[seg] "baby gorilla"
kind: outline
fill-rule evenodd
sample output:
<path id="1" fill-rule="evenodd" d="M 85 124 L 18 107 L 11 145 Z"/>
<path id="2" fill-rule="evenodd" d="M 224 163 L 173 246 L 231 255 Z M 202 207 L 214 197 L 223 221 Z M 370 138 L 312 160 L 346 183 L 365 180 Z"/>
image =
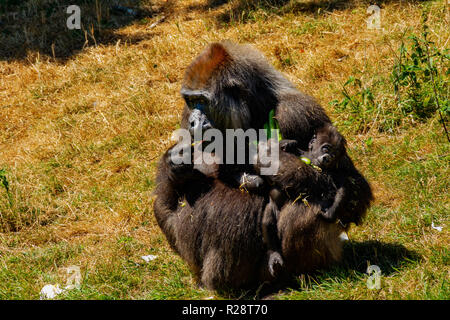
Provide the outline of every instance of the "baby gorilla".
<path id="1" fill-rule="evenodd" d="M 316 131 L 309 143 L 307 151 L 299 150 L 297 141 L 284 139 L 279 142 L 279 153 L 280 171 L 274 176 L 263 176 L 242 171 L 228 172 L 232 184 L 238 185 L 243 192 L 260 192 L 269 188 L 269 201 L 264 210 L 262 221 L 262 233 L 264 242 L 267 248 L 268 262 L 268 268 L 271 275 L 275 277 L 281 272 L 284 264 L 281 252 L 281 242 L 278 236 L 277 223 L 281 208 L 287 203 L 294 203 L 301 200 L 307 206 L 309 202 L 319 204 L 322 209 L 320 213 L 323 218 L 330 222 L 336 221 L 337 213 L 341 210 L 345 193 L 344 184 L 338 170 L 338 164 L 340 159 L 345 152 L 346 141 L 333 125 L 326 125 Z M 210 165 L 201 164 L 196 166 L 197 170 L 210 177 L 216 177 L 220 175 L 220 166 L 216 164 Z M 255 170 L 258 174 L 262 166 L 259 162 L 255 165 Z M 321 176 L 322 183 L 313 183 L 317 175 Z"/>
<path id="2" fill-rule="evenodd" d="M 282 269 L 283 261 L 280 251 L 280 240 L 278 236 L 277 223 L 280 211 L 287 201 L 294 203 L 300 199 L 307 205 L 311 202 L 319 204 L 322 209 L 320 213 L 323 218 L 330 222 L 336 221 L 339 212 L 343 207 L 345 192 L 344 184 L 338 171 L 338 164 L 340 159 L 345 152 L 345 140 L 333 125 L 326 125 L 318 130 L 311 140 L 307 151 L 299 150 L 296 140 L 281 140 L 279 144 L 280 152 L 280 169 L 287 166 L 287 170 L 283 170 L 276 175 L 264 177 L 271 189 L 269 194 L 270 198 L 264 212 L 262 224 L 262 233 L 267 249 L 269 269 L 271 275 L 275 277 Z M 307 181 L 313 179 L 305 170 L 305 165 L 310 166 L 319 172 L 328 184 L 314 190 L 309 185 L 315 184 Z M 297 186 L 289 184 L 289 176 L 295 171 L 301 175 L 304 170 L 304 186 Z M 303 165 L 299 166 L 300 162 L 295 163 L 289 154 L 301 159 Z M 246 187 L 253 190 L 259 187 L 247 182 Z M 260 169 L 261 165 L 257 163 L 256 170 Z M 260 186 L 260 181 L 255 178 L 251 181 L 257 181 Z"/>
<path id="3" fill-rule="evenodd" d="M 346 142 L 344 138 L 333 125 L 326 125 L 316 132 L 309 144 L 307 152 L 299 150 L 299 152 L 302 156 L 301 159 L 307 163 L 311 161 L 312 165 L 320 170 L 325 174 L 330 175 L 337 190 L 332 204 L 329 208 L 323 203 L 323 210 L 321 213 L 324 218 L 329 221 L 332 222 L 336 221 L 337 215 L 342 207 L 345 191 L 344 185 L 338 166 L 339 161 L 345 153 Z"/>

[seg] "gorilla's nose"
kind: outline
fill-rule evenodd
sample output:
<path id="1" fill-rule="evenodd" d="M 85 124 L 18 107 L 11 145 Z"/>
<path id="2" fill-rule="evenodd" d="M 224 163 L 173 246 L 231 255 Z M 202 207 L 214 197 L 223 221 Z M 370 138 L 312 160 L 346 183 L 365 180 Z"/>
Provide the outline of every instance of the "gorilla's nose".
<path id="1" fill-rule="evenodd" d="M 321 164 L 323 165 L 327 165 L 330 161 L 330 156 L 326 154 L 326 155 L 321 156 L 319 159 Z"/>
<path id="2" fill-rule="evenodd" d="M 203 113 L 199 110 L 195 109 L 197 110 L 193 110 L 189 118 L 190 129 L 189 127 L 189 129 L 191 134 L 200 130 L 200 131 L 204 131 L 212 127 L 210 122 L 204 113 Z"/>

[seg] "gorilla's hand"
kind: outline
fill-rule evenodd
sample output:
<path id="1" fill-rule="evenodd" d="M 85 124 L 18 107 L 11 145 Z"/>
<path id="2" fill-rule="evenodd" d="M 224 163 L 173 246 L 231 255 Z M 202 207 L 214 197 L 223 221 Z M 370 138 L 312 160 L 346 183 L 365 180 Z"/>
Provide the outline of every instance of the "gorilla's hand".
<path id="1" fill-rule="evenodd" d="M 179 143 L 170 149 L 167 153 L 166 163 L 169 169 L 169 177 L 172 181 L 176 181 L 178 183 L 193 183 L 195 179 L 197 182 L 199 179 L 203 180 L 206 178 L 218 178 L 220 159 L 211 153 L 205 153 L 198 149 L 195 150 L 200 144 L 186 144 Z"/>
<path id="2" fill-rule="evenodd" d="M 268 262 L 269 271 L 272 276 L 275 277 L 280 274 L 284 264 L 283 260 L 279 252 L 273 251 L 269 251 L 268 253 L 269 257 Z"/>
<path id="3" fill-rule="evenodd" d="M 264 184 L 264 180 L 259 176 L 245 173 L 242 173 L 239 178 L 239 187 L 244 190 L 251 192 L 255 192 L 259 190 L 263 185 Z"/>
<path id="4" fill-rule="evenodd" d="M 207 176 L 195 166 L 193 157 L 195 157 L 194 148 L 191 144 L 187 144 L 179 143 L 167 151 L 165 161 L 168 168 L 168 176 L 169 180 L 176 184 L 178 188 L 182 188 L 184 185 L 191 184 L 197 181 L 203 181 Z"/>
<path id="5" fill-rule="evenodd" d="M 298 142 L 295 140 L 285 139 L 283 139 L 279 141 L 279 146 L 281 150 L 285 152 L 297 154 L 298 152 Z"/>
<path id="6" fill-rule="evenodd" d="M 168 165 L 173 173 L 177 175 L 183 173 L 187 170 L 190 171 L 193 167 L 192 154 L 193 156 L 193 147 L 188 144 L 179 143 L 174 146 L 168 150 L 166 160 Z"/>
<path id="7" fill-rule="evenodd" d="M 338 213 L 342 210 L 345 194 L 345 189 L 341 186 L 336 192 L 332 205 L 324 210 L 324 208 L 322 205 L 322 209 L 321 214 L 323 218 L 329 222 L 335 222 L 337 219 Z"/>

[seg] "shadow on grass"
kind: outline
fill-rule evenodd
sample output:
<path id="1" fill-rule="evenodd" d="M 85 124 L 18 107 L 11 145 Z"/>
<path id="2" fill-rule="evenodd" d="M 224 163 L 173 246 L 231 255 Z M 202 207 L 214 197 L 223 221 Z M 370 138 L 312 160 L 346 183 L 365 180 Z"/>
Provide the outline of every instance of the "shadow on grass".
<path id="1" fill-rule="evenodd" d="M 227 3 L 231 4 L 230 8 L 218 16 L 218 21 L 224 23 L 236 22 L 237 21 L 244 23 L 254 19 L 254 12 L 260 10 L 267 13 L 281 14 L 286 13 L 297 13 L 301 12 L 309 14 L 318 15 L 323 14 L 327 12 L 357 7 L 364 7 L 368 8 L 371 5 L 376 4 L 381 7 L 385 4 L 396 2 L 401 3 L 415 3 L 419 0 L 379 0 L 375 3 L 370 0 L 301 0 L 294 1 L 289 0 L 209 0 L 203 4 L 194 4 L 187 9 L 192 10 L 206 10 L 217 7 Z"/>
<path id="2" fill-rule="evenodd" d="M 421 256 L 414 251 L 406 249 L 403 245 L 392 243 L 386 243 L 372 240 L 361 242 L 349 241 L 345 243 L 343 255 L 341 263 L 328 269 L 321 270 L 305 275 L 308 280 L 302 286 L 297 276 L 275 287 L 265 287 L 259 288 L 259 292 L 253 291 L 245 291 L 221 293 L 224 297 L 232 299 L 272 299 L 280 290 L 283 291 L 287 289 L 301 291 L 306 287 L 310 287 L 324 282 L 331 278 L 335 280 L 358 281 L 365 275 L 368 265 L 377 265 L 381 270 L 383 276 L 388 276 L 400 271 L 400 270 L 408 265 L 421 261 Z"/>
<path id="3" fill-rule="evenodd" d="M 158 17 L 164 14 L 166 7 L 151 5 L 154 1 L 146 0 L 112 1 L 102 0 L 45 0 L 39 1 L 29 0 L 25 1 L 9 0 L 0 1 L 0 60 L 21 60 L 39 55 L 46 56 L 59 60 L 64 61 L 88 46 L 103 44 L 114 44 L 118 42 L 136 43 L 150 38 L 154 35 L 150 30 L 137 34 L 127 34 L 116 30 L 133 23 L 144 25 L 149 25 Z M 72 5 L 77 5 L 80 9 L 80 29 L 69 30 L 67 21 L 74 22 L 70 17 L 75 13 L 71 12 L 67 13 L 67 8 Z"/>
<path id="4" fill-rule="evenodd" d="M 374 265 L 378 265 L 382 271 L 383 275 L 390 275 L 396 272 L 401 268 L 408 264 L 420 261 L 422 257 L 414 251 L 406 249 L 404 246 L 396 243 L 386 243 L 372 240 L 370 241 L 358 242 L 350 241 L 345 244 L 342 262 L 337 268 L 342 269 L 346 269 L 350 271 L 356 271 L 364 274 L 369 264 Z"/>
<path id="5" fill-rule="evenodd" d="M 377 265 L 380 269 L 383 276 L 388 276 L 400 271 L 408 265 L 415 264 L 421 261 L 422 257 L 417 253 L 404 247 L 403 245 L 395 243 L 387 243 L 371 240 L 362 242 L 349 241 L 345 243 L 343 255 L 341 263 L 326 270 L 320 270 L 309 275 L 310 279 L 309 284 L 314 283 L 320 284 L 330 278 L 337 280 L 341 279 L 348 281 L 360 281 L 362 277 L 367 275 L 366 271 L 369 265 Z M 302 289 L 297 278 L 286 286 L 292 289 L 301 291 Z"/>

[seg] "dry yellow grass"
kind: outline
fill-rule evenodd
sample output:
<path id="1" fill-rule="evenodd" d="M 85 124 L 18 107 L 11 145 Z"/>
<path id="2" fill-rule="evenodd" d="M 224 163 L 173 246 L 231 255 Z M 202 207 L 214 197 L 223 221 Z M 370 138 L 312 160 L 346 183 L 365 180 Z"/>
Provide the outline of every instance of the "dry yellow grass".
<path id="1" fill-rule="evenodd" d="M 183 102 L 178 92 L 185 67 L 210 42 L 223 39 L 252 43 L 300 89 L 316 97 L 338 123 L 347 116 L 335 112 L 328 102 L 336 98 L 348 77 L 355 74 L 370 85 L 377 75 L 389 73 L 404 30 L 421 33 L 421 6 L 413 1 L 384 1 L 381 13 L 381 30 L 368 30 L 366 24 L 368 1 L 339 2 L 335 5 L 311 1 L 304 7 L 305 1 L 291 1 L 280 14 L 250 6 L 253 1 L 233 1 L 217 7 L 209 7 L 206 1 L 196 0 L 174 1 L 151 1 L 159 7 L 159 13 L 145 21 L 137 21 L 114 31 L 117 41 L 100 42 L 64 59 L 55 59 L 51 56 L 31 50 L 25 58 L 0 60 L 0 167 L 7 170 L 14 202 L 10 211 L 21 214 L 2 221 L 0 237 L 0 261 L 39 249 L 45 250 L 65 243 L 71 248 L 83 247 L 62 261 L 45 267 L 27 290 L 17 295 L 0 286 L 0 298 L 34 298 L 52 274 L 59 280 L 61 267 L 74 264 L 95 275 L 109 269 L 117 273 L 115 261 L 138 261 L 141 254 L 155 252 L 172 273 L 156 268 L 140 272 L 140 285 L 134 283 L 124 292 L 114 295 L 112 288 L 92 285 L 82 298 L 98 298 L 103 291 L 120 298 L 152 298 L 207 297 L 212 293 L 197 289 L 185 266 L 170 250 L 152 215 L 152 194 L 157 160 L 170 144 L 169 136 L 179 123 Z M 362 134 L 348 135 L 349 149 L 358 166 L 371 180 L 377 200 L 366 224 L 351 231 L 351 238 L 357 241 L 378 240 L 399 242 L 411 249 L 419 250 L 424 260 L 416 273 L 387 277 L 384 282 L 385 290 L 377 293 L 366 291 L 362 281 L 352 289 L 349 283 L 343 293 L 318 289 L 314 298 L 383 298 L 428 297 L 413 294 L 424 286 L 433 286 L 435 282 L 423 280 L 434 275 L 438 281 L 443 280 L 448 294 L 448 260 L 439 265 L 444 269 L 438 270 L 426 260 L 436 255 L 433 250 L 441 251 L 448 258 L 448 228 L 437 235 L 421 223 L 407 232 L 402 226 L 406 208 L 412 203 L 418 206 L 408 210 L 429 212 L 420 205 L 422 200 L 412 201 L 404 183 L 395 184 L 382 169 L 385 162 L 395 166 L 398 161 L 416 161 L 418 156 L 433 156 L 448 152 L 437 117 L 392 134 L 370 130 Z M 432 38 L 440 49 L 449 48 L 448 7 L 441 1 L 431 2 L 429 24 Z M 180 293 L 156 293 L 148 286 L 157 282 L 170 283 L 176 276 L 190 290 Z M 405 147 L 389 159 L 392 149 L 384 150 L 383 146 L 402 145 L 407 139 L 414 147 L 414 152 Z M 437 199 L 448 209 L 448 196 L 437 191 Z M 430 176 L 425 187 L 432 195 L 436 181 Z M 376 141 L 373 152 L 364 147 L 369 136 Z M 165 20 L 152 29 L 148 27 L 165 15 Z M 247 9 L 242 15 L 235 7 Z M 286 297 L 304 298 L 294 293 Z M 387 93 L 385 99 L 392 99 L 392 95 Z"/>

